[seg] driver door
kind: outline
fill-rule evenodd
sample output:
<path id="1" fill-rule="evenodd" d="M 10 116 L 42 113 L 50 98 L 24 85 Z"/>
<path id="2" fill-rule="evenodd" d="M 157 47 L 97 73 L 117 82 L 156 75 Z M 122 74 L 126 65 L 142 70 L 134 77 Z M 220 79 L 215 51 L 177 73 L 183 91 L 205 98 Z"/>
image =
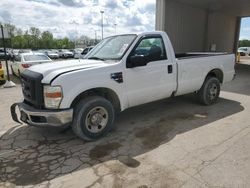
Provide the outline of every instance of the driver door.
<path id="1" fill-rule="evenodd" d="M 127 67 L 124 73 L 124 81 L 126 88 L 127 95 L 130 107 L 138 105 L 157 100 L 171 96 L 172 92 L 176 90 L 176 69 L 167 57 L 167 55 L 163 39 L 162 39 L 161 35 L 156 35 L 152 36 L 147 36 L 142 38 L 137 44 L 130 54 L 127 59 L 127 63 Z M 133 57 L 137 57 L 140 56 L 140 61 L 132 63 L 132 66 L 128 64 L 129 63 L 131 64 L 130 59 L 139 59 Z M 144 64 L 141 60 L 145 61 Z"/>

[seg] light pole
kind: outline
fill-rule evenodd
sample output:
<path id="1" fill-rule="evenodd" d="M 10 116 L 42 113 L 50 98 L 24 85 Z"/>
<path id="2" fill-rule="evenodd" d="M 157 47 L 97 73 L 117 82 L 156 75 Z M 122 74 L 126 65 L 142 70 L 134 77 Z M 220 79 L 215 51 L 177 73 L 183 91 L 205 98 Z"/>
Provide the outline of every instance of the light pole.
<path id="1" fill-rule="evenodd" d="M 99 30 L 94 30 L 95 34 L 95 38 L 94 45 L 96 45 L 97 41 L 97 31 Z"/>
<path id="2" fill-rule="evenodd" d="M 116 31 L 117 23 L 114 24 L 115 30 L 115 34 L 116 36 Z"/>
<path id="3" fill-rule="evenodd" d="M 6 88 L 14 87 L 16 86 L 15 83 L 13 83 L 10 79 L 9 71 L 9 67 L 7 59 L 7 56 L 5 43 L 5 39 L 4 32 L 5 34 L 7 33 L 6 39 L 7 38 L 8 38 L 9 33 L 5 32 L 4 31 L 3 25 L 0 25 L 1 31 L 0 38 L 2 38 L 2 43 L 4 50 L 5 61 L 7 74 L 7 80 L 3 87 Z"/>
<path id="4" fill-rule="evenodd" d="M 75 39 L 74 44 L 76 49 L 77 42 L 77 39 L 78 35 L 77 26 L 80 24 L 75 20 L 74 19 L 70 21 L 69 24 L 71 24 L 75 26 Z"/>
<path id="5" fill-rule="evenodd" d="M 99 12 L 101 13 L 102 21 L 101 28 L 102 26 L 102 40 L 103 38 L 103 15 L 104 11 L 102 10 Z"/>

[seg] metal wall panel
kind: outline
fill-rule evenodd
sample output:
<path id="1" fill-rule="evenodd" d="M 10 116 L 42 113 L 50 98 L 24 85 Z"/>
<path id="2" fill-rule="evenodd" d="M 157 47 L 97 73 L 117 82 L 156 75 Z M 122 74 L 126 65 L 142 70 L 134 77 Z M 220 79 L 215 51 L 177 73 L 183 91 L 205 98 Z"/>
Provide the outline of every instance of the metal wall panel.
<path id="1" fill-rule="evenodd" d="M 216 51 L 218 51 L 233 52 L 235 47 L 235 40 L 237 40 L 235 37 L 238 25 L 237 24 L 237 17 L 220 13 L 218 12 L 213 12 L 209 14 L 208 25 L 207 46 L 207 50 L 209 50 L 210 49 L 212 44 L 216 44 Z"/>
<path id="2" fill-rule="evenodd" d="M 165 18 L 165 30 L 168 34 L 173 44 L 174 48 L 176 52 L 191 52 L 204 51 L 205 46 L 205 42 L 204 37 L 206 35 L 207 21 L 207 12 L 205 9 L 197 8 L 191 6 L 171 1 L 166 1 Z"/>
<path id="3" fill-rule="evenodd" d="M 187 52 L 210 51 L 212 45 L 216 47 L 216 51 L 220 51 L 231 52 L 235 51 L 237 44 L 237 39 L 236 34 L 240 27 L 237 23 L 237 16 L 228 14 L 223 10 L 219 11 L 213 11 L 208 8 L 210 7 L 202 7 L 189 4 L 175 0 L 157 0 L 156 9 L 156 30 L 162 30 L 167 32 L 173 44 L 175 52 Z"/>

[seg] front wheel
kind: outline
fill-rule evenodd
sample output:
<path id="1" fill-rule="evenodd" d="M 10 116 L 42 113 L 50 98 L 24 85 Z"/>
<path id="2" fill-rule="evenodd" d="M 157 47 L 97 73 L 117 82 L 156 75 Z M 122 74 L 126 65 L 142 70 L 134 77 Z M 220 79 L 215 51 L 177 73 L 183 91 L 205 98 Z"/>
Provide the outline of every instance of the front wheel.
<path id="1" fill-rule="evenodd" d="M 201 88 L 198 92 L 199 101 L 203 104 L 206 105 L 210 105 L 215 103 L 216 102 L 217 102 L 220 92 L 220 84 L 219 80 L 215 77 L 207 77 L 203 84 Z"/>
<path id="2" fill-rule="evenodd" d="M 98 139 L 105 135 L 106 134 L 112 129 L 115 115 L 113 106 L 109 101 L 102 97 L 96 96 L 92 96 L 94 97 L 89 97 L 80 101 L 76 106 L 74 109 L 74 117 L 72 127 L 73 131 L 76 135 L 82 139 L 89 141 Z"/>

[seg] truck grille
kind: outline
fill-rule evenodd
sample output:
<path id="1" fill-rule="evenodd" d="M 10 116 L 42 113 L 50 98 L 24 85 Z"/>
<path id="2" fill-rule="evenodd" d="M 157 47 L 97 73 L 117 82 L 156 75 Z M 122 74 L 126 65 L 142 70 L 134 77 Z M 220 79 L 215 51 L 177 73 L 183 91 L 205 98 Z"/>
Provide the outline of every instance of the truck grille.
<path id="1" fill-rule="evenodd" d="M 27 70 L 25 70 L 21 75 L 22 90 L 24 98 L 24 102 L 25 102 L 39 109 L 43 108 L 43 87 L 41 81 L 43 79 L 43 75 L 39 73 L 34 72 Z"/>

